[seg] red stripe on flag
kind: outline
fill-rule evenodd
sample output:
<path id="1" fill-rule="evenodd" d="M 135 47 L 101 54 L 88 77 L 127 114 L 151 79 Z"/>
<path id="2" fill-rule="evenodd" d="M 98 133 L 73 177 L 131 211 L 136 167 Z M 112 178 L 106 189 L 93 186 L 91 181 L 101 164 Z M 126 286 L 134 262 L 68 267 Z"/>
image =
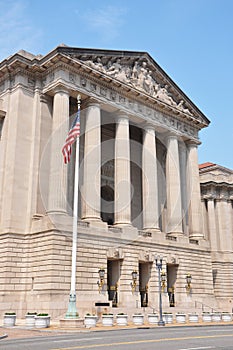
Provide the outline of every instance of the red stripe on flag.
<path id="1" fill-rule="evenodd" d="M 73 143 L 75 142 L 76 138 L 80 136 L 80 110 L 78 110 L 77 115 L 73 124 L 69 132 L 65 141 L 65 143 L 62 149 L 62 153 L 64 158 L 64 163 L 66 164 L 70 161 L 72 146 Z"/>

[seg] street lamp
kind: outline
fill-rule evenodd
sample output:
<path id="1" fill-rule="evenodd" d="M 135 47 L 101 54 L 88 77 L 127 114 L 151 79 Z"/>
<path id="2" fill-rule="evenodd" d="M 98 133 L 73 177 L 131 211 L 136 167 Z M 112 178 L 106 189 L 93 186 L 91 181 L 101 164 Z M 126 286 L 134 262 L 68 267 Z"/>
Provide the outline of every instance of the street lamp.
<path id="1" fill-rule="evenodd" d="M 187 274 L 186 277 L 186 281 L 187 285 L 186 283 L 186 289 L 188 293 L 191 293 L 191 284 L 192 278 L 191 274 Z"/>
<path id="2" fill-rule="evenodd" d="M 134 293 L 136 289 L 137 281 L 137 272 L 138 271 L 134 270 L 131 275 L 132 275 L 132 281 L 131 283 L 132 293 Z"/>
<path id="3" fill-rule="evenodd" d="M 97 281 L 97 283 L 99 287 L 99 293 L 100 293 L 104 285 L 105 270 L 102 268 L 100 268 L 98 272 L 99 274 L 99 281 Z"/>
<path id="4" fill-rule="evenodd" d="M 162 261 L 162 257 L 160 257 L 160 258 L 156 256 L 155 259 L 156 266 L 158 270 L 158 274 L 159 288 L 159 317 L 158 326 L 165 326 L 165 322 L 163 321 L 162 314 L 162 301 L 161 284 L 161 279 Z"/>

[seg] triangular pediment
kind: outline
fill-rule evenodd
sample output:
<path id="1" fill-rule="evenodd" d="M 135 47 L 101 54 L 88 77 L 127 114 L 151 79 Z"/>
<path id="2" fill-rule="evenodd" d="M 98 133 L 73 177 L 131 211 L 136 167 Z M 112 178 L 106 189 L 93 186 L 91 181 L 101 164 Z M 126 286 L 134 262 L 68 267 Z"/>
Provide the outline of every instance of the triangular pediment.
<path id="1" fill-rule="evenodd" d="M 199 165 L 200 181 L 202 183 L 206 183 L 210 182 L 217 183 L 227 183 L 233 185 L 233 171 L 230 169 L 224 167 L 217 164 L 211 163 L 206 163 Z"/>
<path id="2" fill-rule="evenodd" d="M 6 74 L 10 70 L 12 71 L 18 67 L 25 68 L 33 73 L 43 73 L 60 63 L 64 63 L 71 67 L 84 72 L 89 77 L 115 88 L 119 88 L 132 98 L 144 103 L 155 106 L 154 108 L 189 122 L 198 129 L 208 126 L 210 122 L 205 116 L 154 60 L 147 52 L 123 51 L 95 49 L 75 48 L 62 45 L 56 48 L 44 56 L 35 56 L 20 52 L 8 58 L 0 64 L 0 76 Z"/>
<path id="3" fill-rule="evenodd" d="M 188 117 L 196 118 L 203 128 L 208 125 L 209 121 L 204 115 L 183 92 L 172 80 L 165 72 L 153 59 L 148 53 L 144 52 L 122 51 L 91 49 L 84 49 L 64 47 L 59 47 L 58 49 L 64 54 L 80 62 L 94 71 L 96 71 L 103 75 L 120 82 L 122 84 L 127 85 L 131 89 L 144 94 L 151 98 L 156 100 L 162 104 L 167 105 L 178 112 L 184 114 Z"/>

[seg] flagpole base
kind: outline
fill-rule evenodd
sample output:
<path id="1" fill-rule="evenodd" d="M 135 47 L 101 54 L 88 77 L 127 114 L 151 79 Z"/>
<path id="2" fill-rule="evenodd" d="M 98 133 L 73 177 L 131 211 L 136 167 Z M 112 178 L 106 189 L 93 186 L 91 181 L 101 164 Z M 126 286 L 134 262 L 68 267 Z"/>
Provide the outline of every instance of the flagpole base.
<path id="1" fill-rule="evenodd" d="M 78 311 L 77 313 L 76 302 L 76 294 L 74 294 L 70 293 L 69 300 L 68 309 L 65 316 L 66 319 L 71 319 L 78 318 L 79 316 Z"/>

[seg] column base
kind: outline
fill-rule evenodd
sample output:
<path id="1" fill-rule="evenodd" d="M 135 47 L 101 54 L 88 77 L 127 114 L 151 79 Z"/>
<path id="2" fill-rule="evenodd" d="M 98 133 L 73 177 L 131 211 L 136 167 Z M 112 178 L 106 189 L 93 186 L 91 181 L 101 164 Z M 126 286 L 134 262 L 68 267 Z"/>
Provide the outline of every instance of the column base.
<path id="1" fill-rule="evenodd" d="M 193 233 L 189 234 L 189 239 L 197 240 L 201 240 L 205 238 L 204 237 L 202 233 L 196 232 L 197 233 Z"/>
<path id="2" fill-rule="evenodd" d="M 127 234 L 127 238 L 130 239 L 134 240 L 138 238 L 138 229 L 131 224 L 117 223 L 112 226 L 120 229 L 123 236 L 126 236 Z"/>
<path id="3" fill-rule="evenodd" d="M 131 223 L 124 223 L 120 222 L 118 223 L 114 223 L 113 227 L 114 226 L 119 227 L 133 227 Z"/>
<path id="4" fill-rule="evenodd" d="M 184 235 L 185 234 L 181 231 L 177 231 L 177 232 L 172 231 L 170 232 L 165 233 L 169 236 L 171 236 L 175 237 Z"/>
<path id="5" fill-rule="evenodd" d="M 107 230 L 108 228 L 107 222 L 103 222 L 101 219 L 97 218 L 85 218 L 81 220 L 81 221 L 89 223 L 89 227 L 91 228 L 92 227 L 99 228 Z"/>
<path id="6" fill-rule="evenodd" d="M 151 227 L 153 228 L 143 228 L 143 231 L 148 232 L 152 232 L 153 234 L 153 232 L 157 233 L 158 231 L 158 233 L 162 231 L 158 228 Z"/>

